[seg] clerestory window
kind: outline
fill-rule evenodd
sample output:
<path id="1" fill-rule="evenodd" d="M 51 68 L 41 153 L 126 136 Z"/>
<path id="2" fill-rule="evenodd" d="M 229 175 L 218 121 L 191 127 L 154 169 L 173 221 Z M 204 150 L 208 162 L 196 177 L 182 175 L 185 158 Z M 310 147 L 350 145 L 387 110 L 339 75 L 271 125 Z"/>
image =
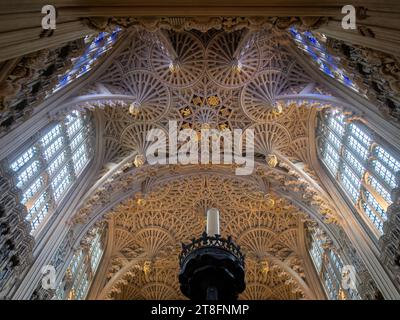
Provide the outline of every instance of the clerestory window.
<path id="1" fill-rule="evenodd" d="M 99 227 L 95 227 L 89 231 L 90 242 L 89 240 L 88 244 L 89 245 L 79 249 L 74 255 L 66 271 L 69 279 L 69 284 L 62 283 L 64 285 L 59 286 L 56 291 L 57 297 L 61 300 L 81 300 L 85 299 L 87 295 L 101 260 L 104 250 L 104 239 L 103 235 L 105 230 L 105 225 Z"/>
<path id="2" fill-rule="evenodd" d="M 7 159 L 17 187 L 21 191 L 20 201 L 26 208 L 28 212 L 26 219 L 31 224 L 31 234 L 36 235 L 51 215 L 87 165 L 92 157 L 92 142 L 90 138 L 92 134 L 91 122 L 88 116 L 76 111 L 72 111 L 63 120 L 50 125 L 14 159 Z"/>
<path id="3" fill-rule="evenodd" d="M 343 261 L 339 254 L 330 248 L 330 246 L 326 243 L 324 238 L 320 229 L 316 228 L 310 235 L 309 253 L 327 296 L 331 300 L 359 300 L 361 298 L 357 290 L 357 283 L 355 273 L 354 275 L 344 274 L 347 272 L 355 272 L 355 269 L 350 266 L 344 267 Z M 345 276 L 354 279 L 351 281 L 343 281 Z"/>
<path id="4" fill-rule="evenodd" d="M 322 112 L 319 127 L 320 140 L 319 147 L 321 159 L 331 175 L 338 183 L 354 206 L 365 218 L 367 222 L 379 237 L 383 232 L 383 223 L 387 219 L 386 210 L 392 202 L 390 196 L 391 190 L 396 187 L 395 175 L 400 169 L 400 160 L 387 146 L 382 145 L 374 140 L 372 131 L 361 123 L 348 121 L 343 113 L 336 111 L 331 112 Z"/>

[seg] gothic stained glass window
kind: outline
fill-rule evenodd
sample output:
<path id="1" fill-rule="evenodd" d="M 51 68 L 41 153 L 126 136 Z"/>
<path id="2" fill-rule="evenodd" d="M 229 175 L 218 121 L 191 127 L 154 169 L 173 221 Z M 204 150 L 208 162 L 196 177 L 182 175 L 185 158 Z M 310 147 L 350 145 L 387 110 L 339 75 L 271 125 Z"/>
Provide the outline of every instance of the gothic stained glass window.
<path id="1" fill-rule="evenodd" d="M 89 246 L 78 250 L 74 255 L 66 271 L 71 276 L 71 286 L 66 292 L 62 286 L 58 287 L 56 291 L 57 297 L 62 300 L 64 299 L 73 300 L 80 300 L 85 299 L 88 293 L 89 289 L 101 260 L 104 250 L 104 239 L 103 235 L 105 230 L 105 224 L 101 226 L 92 228 L 89 232 L 90 237 Z"/>
<path id="2" fill-rule="evenodd" d="M 289 29 L 298 47 L 309 55 L 314 62 L 318 65 L 320 70 L 330 77 L 335 79 L 355 91 L 359 92 L 359 89 L 346 73 L 346 72 L 339 67 L 339 59 L 329 54 L 326 45 L 326 37 L 325 35 L 308 31 L 303 32 L 299 32 L 294 26 Z"/>
<path id="3" fill-rule="evenodd" d="M 360 299 L 357 289 L 351 287 L 344 289 L 342 285 L 343 271 L 344 264 L 342 259 L 339 254 L 328 248 L 328 246 L 324 246 L 324 242 L 321 230 L 317 228 L 312 232 L 310 234 L 310 238 L 309 253 L 319 277 L 322 283 L 328 298 L 332 300 L 343 299 L 349 299 L 353 300 Z"/>
<path id="4" fill-rule="evenodd" d="M 21 203 L 26 206 L 28 213 L 26 217 L 31 226 L 31 234 L 36 235 L 40 228 L 55 209 L 71 186 L 87 164 L 91 158 L 92 150 L 90 141 L 91 129 L 89 117 L 76 111 L 72 111 L 62 121 L 52 124 L 44 130 L 34 142 L 19 156 L 14 159 L 9 159 L 11 170 L 17 186 L 21 191 Z M 80 140 L 74 144 L 75 139 Z"/>
<path id="5" fill-rule="evenodd" d="M 85 74 L 92 69 L 100 57 L 110 50 L 117 39 L 120 32 L 121 28 L 117 27 L 111 32 L 101 32 L 95 36 L 90 35 L 85 37 L 84 40 L 86 47 L 85 51 L 81 56 L 77 58 L 72 61 L 72 67 L 64 74 L 60 76 L 57 85 L 49 92 L 47 96 L 48 96 L 64 87 L 70 83 L 74 80 Z"/>
<path id="6" fill-rule="evenodd" d="M 321 114 L 321 119 L 319 127 L 320 135 L 320 152 L 322 161 L 325 165 L 330 173 L 338 182 L 358 211 L 359 211 L 369 220 L 371 227 L 375 229 L 378 235 L 383 234 L 383 222 L 387 219 L 386 212 L 387 207 L 392 203 L 390 196 L 391 190 L 396 187 L 395 176 L 396 172 L 400 170 L 400 161 L 392 154 L 388 151 L 387 147 L 376 143 L 372 138 L 372 132 L 365 126 L 358 122 L 346 123 L 344 115 L 337 111 L 330 112 L 324 111 Z"/>

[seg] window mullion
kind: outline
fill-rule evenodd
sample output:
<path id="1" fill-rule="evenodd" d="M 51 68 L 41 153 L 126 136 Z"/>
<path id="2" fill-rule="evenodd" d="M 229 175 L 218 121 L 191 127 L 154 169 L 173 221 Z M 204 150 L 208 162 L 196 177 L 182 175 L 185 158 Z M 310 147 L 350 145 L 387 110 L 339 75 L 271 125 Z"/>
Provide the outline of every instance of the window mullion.
<path id="1" fill-rule="evenodd" d="M 41 176 L 43 177 L 44 183 L 44 188 L 42 189 L 46 190 L 45 197 L 45 201 L 48 205 L 49 207 L 49 211 L 53 211 L 56 207 L 53 190 L 51 184 L 51 179 L 47 171 L 48 163 L 46 160 L 44 153 L 45 150 L 39 140 L 36 144 L 36 147 L 39 161 L 41 168 Z"/>
<path id="2" fill-rule="evenodd" d="M 363 166 L 365 172 L 365 165 L 366 161 L 359 156 L 359 154 L 352 149 L 346 146 L 345 149 L 345 151 L 350 152 L 353 157 Z M 343 160 L 351 167 L 353 167 L 351 163 L 350 163 L 345 159 Z M 345 156 L 343 153 L 343 158 L 345 158 Z"/>
<path id="3" fill-rule="evenodd" d="M 343 161 L 345 149 L 346 149 L 346 141 L 348 137 L 350 129 L 349 128 L 349 124 L 347 123 L 346 122 L 344 126 L 345 128 L 344 133 L 340 140 L 341 144 L 339 152 L 339 158 L 338 169 L 335 178 L 337 181 L 341 181 L 341 174 L 343 173 L 344 167 L 344 161 Z"/>
<path id="4" fill-rule="evenodd" d="M 82 291 L 84 282 L 86 276 L 86 278 L 89 283 L 90 279 L 88 271 L 90 267 L 89 256 L 89 250 L 86 246 L 82 248 L 82 261 L 81 268 L 79 274 L 79 279 L 77 279 L 76 288 L 76 292 L 81 292 L 80 299 L 84 296 L 85 292 Z"/>
<path id="5" fill-rule="evenodd" d="M 81 251 L 78 255 L 79 259 L 77 263 L 77 266 L 75 270 L 75 274 L 73 275 L 72 284 L 72 288 L 76 288 L 75 289 L 77 292 L 79 288 L 79 284 L 81 280 L 81 273 L 85 266 L 84 263 L 84 253 Z"/>
<path id="6" fill-rule="evenodd" d="M 64 120 L 61 124 L 61 128 L 63 136 L 64 136 L 65 144 L 66 160 L 66 164 L 68 168 L 68 171 L 71 177 L 71 182 L 76 181 L 76 176 L 74 168 L 73 163 L 72 157 L 73 155 L 70 144 L 71 142 L 68 135 L 67 131 L 67 127 L 65 123 L 65 121 Z"/>
<path id="7" fill-rule="evenodd" d="M 390 193 L 393 189 L 387 181 L 383 178 L 381 176 L 375 169 L 373 163 L 374 161 L 378 161 L 380 162 L 382 166 L 386 167 L 386 164 L 378 158 L 375 151 L 378 144 L 376 143 L 372 143 L 368 161 L 368 170 L 373 177 Z M 388 168 L 386 168 L 391 174 L 395 175 L 395 173 L 392 169 Z"/>
<path id="8" fill-rule="evenodd" d="M 375 147 L 378 145 L 375 143 L 371 143 L 369 150 L 368 157 L 366 162 L 366 173 L 364 174 L 363 181 L 364 189 L 372 194 L 376 200 L 377 198 L 381 201 L 377 201 L 379 202 L 383 201 L 384 202 L 388 205 L 389 205 L 388 201 L 372 186 L 367 182 L 367 179 L 366 174 L 368 171 L 368 174 L 378 181 L 382 186 L 384 188 L 390 193 L 392 189 L 375 171 L 373 168 L 373 161 L 377 160 L 377 159 L 374 153 Z"/>

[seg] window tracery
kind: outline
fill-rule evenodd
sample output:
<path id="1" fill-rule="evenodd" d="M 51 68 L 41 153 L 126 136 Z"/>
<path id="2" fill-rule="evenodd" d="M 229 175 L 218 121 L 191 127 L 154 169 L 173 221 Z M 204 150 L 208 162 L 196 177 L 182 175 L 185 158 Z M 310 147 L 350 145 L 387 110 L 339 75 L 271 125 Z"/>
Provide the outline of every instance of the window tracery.
<path id="1" fill-rule="evenodd" d="M 58 83 L 48 92 L 47 97 L 56 92 L 70 83 L 74 80 L 80 77 L 85 74 L 93 68 L 98 59 L 113 47 L 113 45 L 117 39 L 121 29 L 120 27 L 116 27 L 112 32 L 100 32 L 94 37 L 91 35 L 85 37 L 84 40 L 86 48 L 83 54 L 73 60 L 71 68 L 64 74 L 58 78 Z"/>
<path id="2" fill-rule="evenodd" d="M 92 131 L 89 116 L 73 111 L 62 120 L 52 124 L 47 128 L 18 156 L 8 160 L 10 170 L 16 185 L 21 193 L 20 202 L 26 207 L 28 212 L 26 219 L 31 225 L 31 235 L 36 235 L 49 217 L 55 210 L 63 197 L 89 162 L 91 158 L 92 151 L 90 139 Z"/>
<path id="3" fill-rule="evenodd" d="M 56 291 L 57 298 L 61 300 L 67 299 L 68 300 L 80 300 L 85 299 L 95 275 L 103 254 L 104 252 L 104 240 L 105 224 L 93 228 L 88 233 L 85 239 L 85 242 L 78 251 L 74 254 L 65 274 L 63 282 L 59 285 Z"/>
<path id="4" fill-rule="evenodd" d="M 300 49 L 310 56 L 313 61 L 319 66 L 320 70 L 328 76 L 337 80 L 347 87 L 357 92 L 361 92 L 358 87 L 351 79 L 351 76 L 346 73 L 346 71 L 339 67 L 339 60 L 328 52 L 326 44 L 327 39 L 325 35 L 309 31 L 299 32 L 295 27 L 291 27 L 289 30 L 293 37 L 299 49 Z"/>
<path id="5" fill-rule="evenodd" d="M 310 239 L 309 246 L 309 253 L 328 298 L 332 300 L 357 300 L 361 299 L 356 287 L 343 288 L 343 272 L 344 263 L 341 257 L 332 246 L 330 242 L 319 228 L 314 228 L 309 235 Z"/>
<path id="6" fill-rule="evenodd" d="M 390 195 L 392 189 L 396 187 L 395 176 L 400 169 L 400 161 L 389 151 L 388 147 L 374 141 L 373 134 L 365 125 L 357 122 L 349 122 L 344 114 L 337 111 L 330 112 L 322 112 L 320 127 L 320 148 L 321 158 L 330 173 L 338 182 L 348 196 L 354 206 L 366 216 L 380 236 L 383 232 L 383 223 L 387 220 L 386 209 L 392 202 Z"/>

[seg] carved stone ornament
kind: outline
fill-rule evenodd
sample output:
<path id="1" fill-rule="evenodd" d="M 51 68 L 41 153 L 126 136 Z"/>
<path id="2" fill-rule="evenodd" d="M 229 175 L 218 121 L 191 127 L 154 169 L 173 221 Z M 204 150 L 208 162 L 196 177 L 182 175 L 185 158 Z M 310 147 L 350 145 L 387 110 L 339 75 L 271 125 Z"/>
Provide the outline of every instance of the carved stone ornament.
<path id="1" fill-rule="evenodd" d="M 274 26 L 281 30 L 286 29 L 291 26 L 295 26 L 301 29 L 316 29 L 328 22 L 328 18 L 324 17 L 232 17 L 143 17 L 96 17 L 92 18 L 85 18 L 84 20 L 88 26 L 98 31 L 111 31 L 116 25 L 125 28 L 142 28 L 148 31 L 153 32 L 163 29 L 180 32 L 194 30 L 206 32 L 212 29 L 228 31 L 229 32 L 243 29 L 244 28 L 254 31 L 264 28 L 268 29 Z"/>
<path id="2" fill-rule="evenodd" d="M 354 76 L 354 82 L 361 88 L 363 88 L 365 93 L 370 100 L 376 104 L 379 111 L 384 117 L 399 124 L 400 120 L 400 56 L 393 56 L 379 51 L 348 44 L 342 41 L 329 38 L 326 46 L 331 50 L 334 55 L 341 57 L 340 61 L 345 69 Z"/>
<path id="3" fill-rule="evenodd" d="M 44 101 L 47 91 L 51 90 L 58 82 L 58 77 L 71 67 L 73 58 L 80 56 L 83 52 L 84 47 L 82 38 L 68 43 L 59 48 L 53 49 L 44 49 L 19 58 L 15 65 L 0 84 L 0 136 L 23 121 L 25 121 L 32 113 L 34 108 Z"/>
<path id="4" fill-rule="evenodd" d="M 295 24 L 311 28 L 319 26 L 326 19 L 310 18 L 92 18 L 85 21 L 98 30 L 110 30 L 114 25 L 141 30 L 130 32 L 92 83 L 86 83 L 76 97 L 69 98 L 63 113 L 71 109 L 88 110 L 98 115 L 101 134 L 99 159 L 103 165 L 101 179 L 91 193 L 86 194 L 69 223 L 70 231 L 51 260 L 60 272 L 76 247 L 86 251 L 92 238 L 87 232 L 93 224 L 106 218 L 111 236 L 102 270 L 107 270 L 96 299 L 182 299 L 177 280 L 180 243 L 186 242 L 203 231 L 205 224 L 204 209 L 215 206 L 221 210 L 221 229 L 223 234 L 232 234 L 246 252 L 248 259 L 246 291 L 242 294 L 242 299 L 315 299 L 306 275 L 305 251 L 300 233 L 305 224 L 319 224 L 346 242 L 351 242 L 341 232 L 342 217 L 321 185 L 312 169 L 310 146 L 315 117 L 318 109 L 331 107 L 336 101 L 323 85 L 316 83 L 291 53 L 292 40 L 283 29 Z M 238 164 L 223 165 L 201 164 L 179 165 L 149 165 L 145 156 L 150 144 L 146 138 L 149 131 L 155 129 L 167 135 L 170 120 L 176 120 L 178 130 L 191 128 L 197 132 L 203 128 L 228 129 L 254 129 L 255 168 L 251 175 L 244 177 L 235 176 L 234 171 Z M 364 291 L 372 295 L 376 287 L 354 248 L 343 244 L 343 254 L 352 263 L 358 264 L 358 270 L 369 285 Z M 39 287 L 34 296 L 45 297 Z M 334 248 L 332 239 L 324 244 Z M 203 35 L 197 31 L 209 31 Z M 224 42 L 231 45 L 227 50 Z"/>
<path id="5" fill-rule="evenodd" d="M 397 187 L 393 189 L 391 195 L 391 199 L 393 203 L 388 207 L 387 212 L 388 219 L 384 224 L 384 235 L 380 238 L 381 256 L 380 255 L 381 260 L 392 272 L 398 285 L 400 285 L 400 170 L 396 175 L 396 181 Z"/>
<path id="6" fill-rule="evenodd" d="M 32 252 L 34 244 L 33 238 L 30 234 L 30 227 L 28 223 L 25 219 L 26 211 L 25 207 L 19 204 L 19 196 L 17 190 L 13 185 L 13 181 L 1 172 L 0 181 L 0 248 L 0 297 L 10 297 L 16 287 L 21 275 L 30 265 L 32 261 Z"/>

